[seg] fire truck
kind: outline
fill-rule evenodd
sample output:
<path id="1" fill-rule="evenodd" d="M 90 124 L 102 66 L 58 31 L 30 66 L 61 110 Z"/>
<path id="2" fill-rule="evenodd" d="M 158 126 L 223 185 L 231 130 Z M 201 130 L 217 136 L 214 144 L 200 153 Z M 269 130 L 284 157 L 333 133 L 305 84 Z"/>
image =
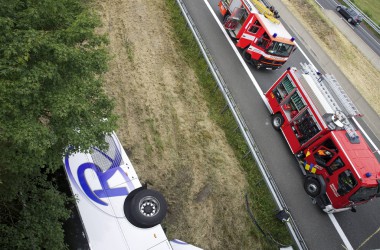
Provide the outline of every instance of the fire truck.
<path id="1" fill-rule="evenodd" d="M 304 187 L 307 194 L 327 213 L 331 213 L 349 210 L 356 211 L 356 206 L 367 202 L 376 197 L 380 197 L 380 166 L 379 162 L 361 134 L 351 123 L 352 117 L 361 115 L 353 103 L 333 76 L 328 74 L 322 75 L 312 66 L 308 64 L 301 64 L 303 70 L 299 71 L 295 68 L 289 68 L 270 88 L 265 94 L 268 106 L 272 114 L 272 124 L 274 128 L 282 132 L 292 152 L 296 157 L 305 176 Z"/>
<path id="2" fill-rule="evenodd" d="M 258 0 L 221 0 L 218 5 L 220 11 L 224 18 L 223 23 L 224 27 L 232 38 L 237 41 L 235 45 L 243 50 L 243 59 L 252 64 L 258 69 L 262 68 L 271 69 L 279 69 L 288 59 L 290 55 L 295 49 L 294 39 L 287 31 L 278 19 L 278 12 L 272 7 L 269 8 Z"/>

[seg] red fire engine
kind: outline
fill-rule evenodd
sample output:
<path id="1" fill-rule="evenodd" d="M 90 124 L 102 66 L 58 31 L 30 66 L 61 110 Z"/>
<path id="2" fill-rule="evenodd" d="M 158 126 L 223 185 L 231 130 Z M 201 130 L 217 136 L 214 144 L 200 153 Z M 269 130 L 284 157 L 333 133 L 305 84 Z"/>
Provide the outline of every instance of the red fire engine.
<path id="1" fill-rule="evenodd" d="M 376 157 L 367 144 L 361 133 L 354 128 L 350 121 L 353 116 L 360 116 L 359 112 L 332 75 L 321 75 L 311 65 L 301 64 L 303 68 L 302 73 L 294 68 L 289 68 L 271 87 L 265 94 L 272 113 L 272 124 L 275 129 L 281 130 L 302 168 L 305 175 L 304 189 L 307 193 L 325 212 L 330 213 L 342 211 L 350 209 L 355 212 L 355 206 L 367 202 L 376 197 L 380 197 L 380 165 Z"/>
<path id="2" fill-rule="evenodd" d="M 218 5 L 220 11 L 224 18 L 224 27 L 232 38 L 237 40 L 236 46 L 243 49 L 243 58 L 248 62 L 256 66 L 256 68 L 277 69 L 281 67 L 288 59 L 295 48 L 294 38 L 288 32 L 278 19 L 277 11 L 274 11 L 273 7 L 268 8 L 258 0 L 221 0 Z"/>

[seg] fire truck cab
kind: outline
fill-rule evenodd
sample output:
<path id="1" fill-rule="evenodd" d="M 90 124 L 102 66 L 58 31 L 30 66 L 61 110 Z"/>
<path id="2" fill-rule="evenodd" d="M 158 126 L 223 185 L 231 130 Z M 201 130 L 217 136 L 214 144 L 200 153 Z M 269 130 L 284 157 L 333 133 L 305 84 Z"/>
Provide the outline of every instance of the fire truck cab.
<path id="1" fill-rule="evenodd" d="M 220 11 L 224 18 L 224 27 L 232 38 L 237 41 L 236 46 L 243 49 L 243 58 L 248 62 L 256 66 L 256 68 L 277 69 L 281 67 L 288 59 L 290 55 L 295 49 L 294 39 L 276 17 L 278 17 L 277 13 L 272 8 L 268 8 L 263 3 L 258 0 L 221 0 L 218 5 Z"/>
<path id="2" fill-rule="evenodd" d="M 327 213 L 343 211 L 350 209 L 354 211 L 356 206 L 367 202 L 376 197 L 380 197 L 380 166 L 379 162 L 360 132 L 356 130 L 350 122 L 351 117 L 360 115 L 357 109 L 339 84 L 332 75 L 322 75 L 310 65 L 302 64 L 303 72 L 291 67 L 277 80 L 265 94 L 272 113 L 272 124 L 275 129 L 281 130 L 292 152 L 299 162 L 305 175 L 304 187 L 307 194 Z"/>

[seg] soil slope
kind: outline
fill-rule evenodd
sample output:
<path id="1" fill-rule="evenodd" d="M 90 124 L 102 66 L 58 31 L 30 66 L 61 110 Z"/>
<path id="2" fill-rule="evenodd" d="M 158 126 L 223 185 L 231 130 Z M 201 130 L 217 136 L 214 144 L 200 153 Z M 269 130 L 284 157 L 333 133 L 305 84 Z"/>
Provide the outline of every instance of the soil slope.
<path id="1" fill-rule="evenodd" d="M 165 0 L 136 0 L 132 1 L 109 0 L 97 2 L 97 8 L 104 25 L 100 31 L 108 34 L 110 40 L 109 49 L 113 57 L 109 70 L 105 78 L 105 88 L 109 95 L 116 100 L 116 112 L 120 117 L 118 134 L 132 161 L 142 182 L 148 182 L 152 188 L 161 191 L 168 201 L 169 210 L 164 224 L 170 239 L 178 238 L 206 249 L 254 249 L 261 248 L 258 242 L 249 235 L 249 221 L 244 205 L 244 195 L 247 184 L 244 174 L 226 140 L 223 132 L 208 118 L 208 109 L 200 90 L 194 73 L 179 57 L 173 38 L 174 38 L 165 8 Z"/>

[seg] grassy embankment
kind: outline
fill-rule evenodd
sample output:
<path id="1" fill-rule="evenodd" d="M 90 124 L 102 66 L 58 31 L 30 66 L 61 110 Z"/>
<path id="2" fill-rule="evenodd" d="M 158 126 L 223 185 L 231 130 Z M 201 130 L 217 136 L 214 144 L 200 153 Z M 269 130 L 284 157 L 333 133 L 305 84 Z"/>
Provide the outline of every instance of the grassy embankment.
<path id="1" fill-rule="evenodd" d="M 351 0 L 351 2 L 352 2 L 360 9 L 370 18 L 378 25 L 380 25 L 380 1 L 378 0 Z"/>
<path id="2" fill-rule="evenodd" d="M 369 104 L 379 115 L 380 113 L 380 90 L 379 85 L 380 73 L 361 53 L 336 27 L 325 15 L 318 5 L 312 0 L 282 0 L 283 2 L 288 8 L 305 27 L 308 31 L 323 49 L 337 65 L 343 73 Z"/>
<path id="3" fill-rule="evenodd" d="M 215 91 L 216 85 L 215 81 L 212 76 L 195 40 L 174 0 L 166 0 L 171 11 L 171 17 L 177 40 L 178 51 L 190 66 L 195 70 L 199 83 L 204 91 L 204 95 L 209 104 L 210 116 L 225 132 L 227 138 L 230 144 L 234 149 L 236 155 L 246 173 L 246 177 L 249 184 L 249 198 L 253 208 L 253 211 L 260 225 L 265 231 L 270 232 L 276 240 L 285 244 L 291 244 L 292 240 L 284 224 L 275 219 L 276 207 L 272 197 L 253 159 L 249 156 L 247 157 L 248 148 L 242 136 L 237 128 L 237 125 L 230 111 L 222 112 L 223 108 L 225 107 L 226 103 L 222 95 L 219 91 Z M 257 229 L 252 225 L 252 230 L 258 233 Z M 272 241 L 267 247 L 270 245 L 274 246 Z"/>
<path id="4" fill-rule="evenodd" d="M 351 2 L 373 21 L 378 25 L 380 25 L 380 1 L 376 0 L 351 0 Z M 374 35 L 380 38 L 380 34 L 374 31 L 372 27 L 365 22 L 363 22 L 366 27 L 374 33 Z M 339 3 L 347 6 L 345 2 L 342 0 L 338 0 Z"/>

